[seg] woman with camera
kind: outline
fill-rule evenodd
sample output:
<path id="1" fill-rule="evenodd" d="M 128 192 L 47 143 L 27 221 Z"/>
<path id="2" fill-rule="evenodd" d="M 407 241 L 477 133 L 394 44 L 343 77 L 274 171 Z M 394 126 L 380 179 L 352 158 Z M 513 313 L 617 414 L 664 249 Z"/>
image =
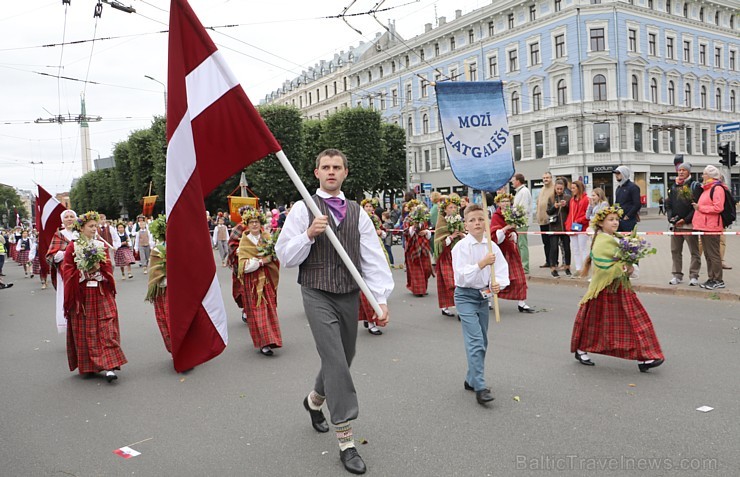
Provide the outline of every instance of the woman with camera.
<path id="1" fill-rule="evenodd" d="M 548 202 L 547 213 L 549 217 L 550 226 L 549 230 L 552 232 L 564 232 L 569 210 L 569 204 L 570 196 L 566 195 L 565 180 L 559 177 L 555 182 L 554 195 Z M 570 269 L 571 254 L 570 245 L 570 240 L 568 235 L 557 233 L 551 236 L 549 264 L 551 264 L 551 275 L 555 278 L 559 278 L 557 268 L 554 264 L 558 264 L 558 257 L 560 245 L 562 245 L 564 252 L 564 268 L 566 276 L 572 276 Z"/>

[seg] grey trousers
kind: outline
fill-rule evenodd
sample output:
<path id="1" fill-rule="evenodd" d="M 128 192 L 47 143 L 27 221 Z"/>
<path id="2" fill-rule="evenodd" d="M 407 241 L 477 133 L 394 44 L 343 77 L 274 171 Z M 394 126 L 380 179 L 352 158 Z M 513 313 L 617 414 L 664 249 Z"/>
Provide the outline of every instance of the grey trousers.
<path id="1" fill-rule="evenodd" d="M 698 278 L 701 266 L 701 253 L 699 247 L 699 237 L 691 235 L 682 236 L 678 235 L 673 235 L 670 240 L 672 259 L 672 272 L 673 276 L 679 279 L 683 279 L 684 274 L 682 270 L 683 264 L 683 247 L 684 241 L 688 246 L 690 257 L 689 274 L 690 278 Z M 675 231 L 693 231 L 692 229 L 676 228 Z"/>
<path id="2" fill-rule="evenodd" d="M 359 291 L 345 294 L 335 294 L 305 287 L 301 288 L 304 307 L 321 361 L 321 368 L 316 378 L 314 388 L 315 392 L 325 397 L 331 420 L 334 425 L 356 419 L 358 415 L 358 402 L 351 374 L 349 369 L 355 354 L 359 308 Z"/>
<path id="3" fill-rule="evenodd" d="M 146 246 L 140 245 L 139 250 L 140 262 L 143 267 L 147 267 L 149 262 L 150 252 L 151 254 L 151 248 L 150 246 Z"/>

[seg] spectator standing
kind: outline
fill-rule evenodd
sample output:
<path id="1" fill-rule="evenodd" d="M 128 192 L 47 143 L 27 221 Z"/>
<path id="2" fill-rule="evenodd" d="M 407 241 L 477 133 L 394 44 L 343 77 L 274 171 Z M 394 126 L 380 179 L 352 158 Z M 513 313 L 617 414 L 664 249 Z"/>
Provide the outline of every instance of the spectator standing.
<path id="1" fill-rule="evenodd" d="M 532 198 L 531 192 L 526 185 L 524 174 L 518 173 L 513 176 L 512 184 L 515 189 L 515 194 L 513 202 L 513 207 L 522 206 L 528 219 L 528 225 L 516 229 L 517 239 L 517 244 L 521 258 L 521 262 L 524 270 L 525 275 L 529 275 L 530 271 L 529 264 L 529 259 L 528 238 L 527 233 L 529 226 L 529 221 L 531 220 Z"/>
<path id="2" fill-rule="evenodd" d="M 550 232 L 550 226 L 549 217 L 547 212 L 548 204 L 551 200 L 554 194 L 554 185 L 552 181 L 552 176 L 550 172 L 545 172 L 542 178 L 543 182 L 543 186 L 537 199 L 536 210 L 536 215 L 535 217 L 541 232 Z M 552 266 L 557 267 L 557 262 L 550 264 L 550 250 L 552 239 L 550 235 L 543 233 L 541 236 L 545 253 L 545 264 L 540 266 L 540 268 L 549 268 Z"/>
<path id="3" fill-rule="evenodd" d="M 709 165 L 703 170 L 703 191 L 698 201 L 693 203 L 694 213 L 692 221 L 694 230 L 705 232 L 720 232 L 724 230 L 721 214 L 724 209 L 726 186 L 720 181 L 721 173 L 715 166 Z M 722 261 L 720 249 L 720 235 L 702 235 L 702 243 L 707 266 L 708 280 L 699 286 L 709 290 L 724 288 Z"/>
<path id="4" fill-rule="evenodd" d="M 691 163 L 683 163 L 678 166 L 675 182 L 670 186 L 665 203 L 667 218 L 674 232 L 693 232 L 692 222 L 695 212 L 692 204 L 698 202 L 703 190 L 702 185 L 691 177 Z M 679 285 L 683 280 L 683 247 L 685 242 L 688 246 L 691 258 L 689 268 L 690 286 L 696 286 L 700 284 L 698 279 L 701 266 L 701 252 L 699 246 L 699 237 L 694 235 L 672 235 L 670 239 L 672 262 L 672 272 L 673 276 L 669 282 L 670 285 Z"/>
<path id="5" fill-rule="evenodd" d="M 623 232 L 631 232 L 635 227 L 639 219 L 639 212 L 642 206 L 640 200 L 640 188 L 630 180 L 631 170 L 625 166 L 618 166 L 613 172 L 618 183 L 618 186 L 615 193 L 615 204 L 619 204 L 625 214 L 621 217 L 618 231 Z"/>

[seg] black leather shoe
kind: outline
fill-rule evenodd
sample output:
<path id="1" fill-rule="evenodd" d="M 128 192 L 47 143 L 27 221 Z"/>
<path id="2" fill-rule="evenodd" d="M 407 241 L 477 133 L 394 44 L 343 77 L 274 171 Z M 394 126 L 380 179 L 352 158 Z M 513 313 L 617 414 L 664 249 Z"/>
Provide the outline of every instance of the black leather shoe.
<path id="1" fill-rule="evenodd" d="M 118 379 L 117 375 L 113 372 L 111 371 L 107 371 L 105 377 L 108 383 L 110 383 L 113 381 Z"/>
<path id="2" fill-rule="evenodd" d="M 321 410 L 314 410 L 309 407 L 308 401 L 308 397 L 306 397 L 303 402 L 304 408 L 309 412 L 311 419 L 312 426 L 316 431 L 321 433 L 325 433 L 329 431 L 329 427 L 327 422 Z"/>
<path id="3" fill-rule="evenodd" d="M 464 389 L 468 391 L 474 391 L 474 388 L 472 386 L 471 387 L 467 381 L 464 381 Z"/>
<path id="4" fill-rule="evenodd" d="M 651 363 L 638 363 L 638 367 L 640 372 L 647 372 L 649 369 L 657 367 L 663 364 L 664 363 L 664 359 L 659 359 L 655 360 Z"/>
<path id="5" fill-rule="evenodd" d="M 476 391 L 476 399 L 478 403 L 483 405 L 484 404 L 488 402 L 494 401 L 494 397 L 491 392 L 490 389 L 484 389 L 480 391 Z"/>
<path id="6" fill-rule="evenodd" d="M 242 313 L 242 317 L 241 318 L 243 322 L 243 323 L 247 324 L 247 318 L 245 313 Z"/>
<path id="7" fill-rule="evenodd" d="M 442 315 L 446 316 L 451 317 L 455 316 L 455 314 L 446 309 L 441 309 L 441 311 Z"/>
<path id="8" fill-rule="evenodd" d="M 260 353 L 264 355 L 265 356 L 273 356 L 274 353 L 273 352 L 269 347 L 264 347 L 260 349 Z"/>
<path id="9" fill-rule="evenodd" d="M 582 355 L 581 355 L 577 352 L 575 352 L 575 359 L 581 363 L 581 364 L 589 366 L 593 366 L 596 364 L 589 358 L 584 359 Z"/>
<path id="10" fill-rule="evenodd" d="M 383 332 L 379 329 L 375 327 L 376 328 L 372 328 L 368 329 L 368 331 L 370 334 L 378 336 L 383 334 Z"/>
<path id="11" fill-rule="evenodd" d="M 364 474 L 366 471 L 366 466 L 363 460 L 357 451 L 355 447 L 350 447 L 343 451 L 340 451 L 340 459 L 344 466 L 347 471 L 354 474 Z"/>
<path id="12" fill-rule="evenodd" d="M 518 311 L 522 313 L 535 313 L 535 310 L 532 308 L 528 306 L 524 307 L 520 306 L 518 306 Z"/>

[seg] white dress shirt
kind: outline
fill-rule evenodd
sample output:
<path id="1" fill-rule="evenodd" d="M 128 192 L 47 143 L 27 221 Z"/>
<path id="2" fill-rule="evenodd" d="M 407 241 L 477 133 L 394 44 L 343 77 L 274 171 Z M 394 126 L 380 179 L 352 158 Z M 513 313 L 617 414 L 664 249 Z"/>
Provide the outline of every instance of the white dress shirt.
<path id="1" fill-rule="evenodd" d="M 136 233 L 134 249 L 137 253 L 139 252 L 140 244 L 140 232 L 142 231 L 140 231 Z M 148 228 L 144 231 L 148 234 L 149 241 L 149 245 L 150 249 L 154 247 L 156 245 L 153 237 Z"/>
<path id="2" fill-rule="evenodd" d="M 394 287 L 393 278 L 372 221 L 368 215 L 361 210 L 359 215 L 358 228 L 360 235 L 360 256 L 362 275 L 378 303 L 385 304 Z M 282 265 L 288 268 L 296 267 L 305 261 L 315 240 L 309 238 L 307 232 L 310 225 L 308 210 L 303 201 L 298 201 L 293 206 L 287 216 L 275 247 L 276 254 Z M 322 198 L 330 198 L 330 194 L 318 189 L 315 193 Z M 337 225 L 340 221 L 331 213 L 331 217 Z M 346 200 L 344 195 L 341 191 L 337 198 Z"/>
<path id="3" fill-rule="evenodd" d="M 455 285 L 459 287 L 467 288 L 484 289 L 490 287 L 491 277 L 491 267 L 487 266 L 482 269 L 477 265 L 488 253 L 488 246 L 485 237 L 480 243 L 469 233 L 465 238 L 461 239 L 452 250 L 452 260 Z M 508 264 L 498 246 L 492 242 L 492 250 L 496 257 L 494 265 L 496 281 L 503 290 L 510 284 Z"/>

